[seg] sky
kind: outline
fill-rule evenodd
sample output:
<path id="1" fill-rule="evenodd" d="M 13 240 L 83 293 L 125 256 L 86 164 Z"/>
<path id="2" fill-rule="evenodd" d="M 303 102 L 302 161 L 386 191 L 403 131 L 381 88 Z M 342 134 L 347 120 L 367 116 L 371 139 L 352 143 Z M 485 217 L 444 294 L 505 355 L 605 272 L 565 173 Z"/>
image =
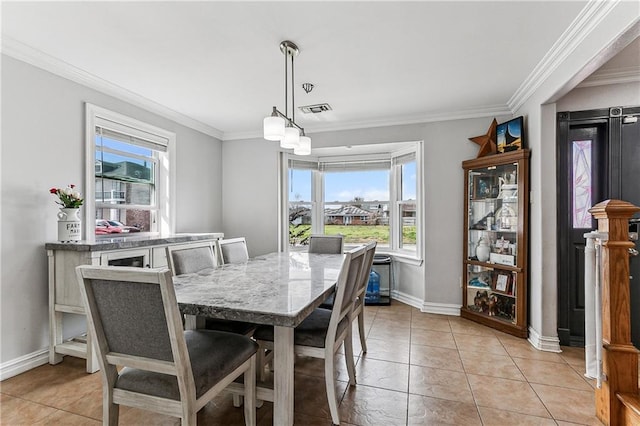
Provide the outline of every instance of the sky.
<path id="1" fill-rule="evenodd" d="M 326 202 L 337 201 L 343 202 L 352 200 L 356 197 L 362 197 L 366 201 L 389 201 L 389 170 L 375 170 L 373 171 L 339 172 L 324 173 L 325 179 L 325 193 L 324 198 Z M 311 201 L 311 170 L 290 170 L 290 176 L 289 201 Z M 405 165 L 403 172 L 403 179 L 405 183 L 405 199 L 415 199 L 416 185 L 415 162 Z"/>

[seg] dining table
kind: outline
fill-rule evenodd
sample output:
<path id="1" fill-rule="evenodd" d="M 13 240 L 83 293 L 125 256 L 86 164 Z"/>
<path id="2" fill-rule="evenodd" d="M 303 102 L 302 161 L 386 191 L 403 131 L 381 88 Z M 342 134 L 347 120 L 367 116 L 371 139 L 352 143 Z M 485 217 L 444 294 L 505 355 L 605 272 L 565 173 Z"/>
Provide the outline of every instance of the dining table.
<path id="1" fill-rule="evenodd" d="M 180 311 L 187 316 L 216 318 L 270 325 L 274 327 L 273 389 L 258 384 L 257 396 L 268 395 L 265 399 L 272 400 L 274 404 L 273 425 L 292 425 L 294 413 L 294 329 L 333 292 L 344 260 L 345 254 L 317 254 L 304 252 L 290 251 L 272 253 L 252 258 L 245 262 L 224 265 L 174 277 L 174 287 Z"/>

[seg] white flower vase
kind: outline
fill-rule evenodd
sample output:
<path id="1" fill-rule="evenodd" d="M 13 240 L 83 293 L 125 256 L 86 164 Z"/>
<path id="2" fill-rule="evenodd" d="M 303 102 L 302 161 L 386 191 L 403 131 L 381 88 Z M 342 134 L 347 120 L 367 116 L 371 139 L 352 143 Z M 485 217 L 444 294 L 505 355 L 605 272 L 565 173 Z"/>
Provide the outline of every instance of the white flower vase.
<path id="1" fill-rule="evenodd" d="M 489 260 L 490 256 L 490 251 L 491 249 L 489 244 L 487 240 L 483 237 L 482 236 L 478 243 L 476 249 L 476 256 L 479 262 L 485 262 Z"/>
<path id="2" fill-rule="evenodd" d="M 58 217 L 58 242 L 72 242 L 81 240 L 81 220 L 79 216 L 79 208 L 61 208 L 57 215 Z"/>

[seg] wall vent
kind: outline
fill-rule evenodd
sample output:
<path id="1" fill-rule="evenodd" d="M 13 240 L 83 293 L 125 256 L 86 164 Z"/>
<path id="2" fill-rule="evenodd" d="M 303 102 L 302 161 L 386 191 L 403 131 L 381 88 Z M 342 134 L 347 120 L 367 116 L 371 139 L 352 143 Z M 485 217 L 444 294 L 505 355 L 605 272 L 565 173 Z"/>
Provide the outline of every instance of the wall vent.
<path id="1" fill-rule="evenodd" d="M 328 111 L 331 111 L 332 109 L 329 104 L 325 103 L 321 104 L 319 104 L 303 106 L 299 107 L 299 108 L 302 112 L 307 114 L 311 113 L 316 114 Z"/>

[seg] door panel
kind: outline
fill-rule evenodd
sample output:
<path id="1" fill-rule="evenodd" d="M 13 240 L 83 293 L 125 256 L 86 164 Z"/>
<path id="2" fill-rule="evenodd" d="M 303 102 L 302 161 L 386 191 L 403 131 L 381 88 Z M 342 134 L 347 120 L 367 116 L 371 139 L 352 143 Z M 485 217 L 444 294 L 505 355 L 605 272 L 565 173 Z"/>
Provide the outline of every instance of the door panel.
<path id="1" fill-rule="evenodd" d="M 621 199 L 632 203 L 637 206 L 640 206 L 640 120 L 636 114 L 637 121 L 634 122 L 633 118 L 624 118 L 622 121 L 621 154 L 621 168 L 620 172 L 621 182 Z M 630 257 L 630 294 L 631 316 L 631 325 L 632 341 L 636 347 L 640 347 L 640 256 Z M 636 242 L 636 250 L 640 245 Z M 640 217 L 640 214 L 636 214 L 635 217 Z"/>
<path id="2" fill-rule="evenodd" d="M 640 206 L 640 120 L 626 117 L 640 116 L 640 107 L 615 107 L 608 109 L 558 113 L 558 120 L 558 334 L 562 345 L 584 346 L 584 234 L 597 226 L 586 210 L 601 201 L 608 199 L 621 199 Z M 631 258 L 631 313 L 632 343 L 640 347 L 640 257 Z"/>

